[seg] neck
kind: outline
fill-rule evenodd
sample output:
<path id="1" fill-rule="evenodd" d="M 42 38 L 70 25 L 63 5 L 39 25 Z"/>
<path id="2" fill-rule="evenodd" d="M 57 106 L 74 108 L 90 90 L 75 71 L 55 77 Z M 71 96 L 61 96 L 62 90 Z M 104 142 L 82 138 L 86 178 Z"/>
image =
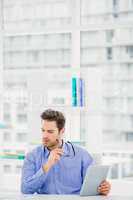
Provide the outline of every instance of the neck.
<path id="1" fill-rule="evenodd" d="M 55 145 L 48 147 L 48 151 L 49 149 L 50 151 L 56 148 L 62 148 L 63 144 L 63 140 L 62 139 L 58 140 L 60 139 L 56 140 L 57 142 Z"/>

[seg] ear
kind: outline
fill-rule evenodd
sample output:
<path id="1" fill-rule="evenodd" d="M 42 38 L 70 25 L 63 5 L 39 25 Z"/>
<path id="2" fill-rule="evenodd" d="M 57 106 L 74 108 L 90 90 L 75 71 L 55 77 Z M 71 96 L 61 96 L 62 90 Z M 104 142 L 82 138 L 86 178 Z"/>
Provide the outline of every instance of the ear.
<path id="1" fill-rule="evenodd" d="M 62 136 L 65 131 L 65 128 L 62 128 L 60 131 L 60 133 Z"/>

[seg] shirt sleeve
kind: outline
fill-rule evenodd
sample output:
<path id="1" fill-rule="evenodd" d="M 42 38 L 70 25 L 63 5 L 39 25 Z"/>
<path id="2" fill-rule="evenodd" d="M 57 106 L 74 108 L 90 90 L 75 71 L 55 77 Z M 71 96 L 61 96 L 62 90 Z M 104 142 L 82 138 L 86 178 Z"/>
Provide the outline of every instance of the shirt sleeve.
<path id="1" fill-rule="evenodd" d="M 21 187 L 21 192 L 25 194 L 31 194 L 35 193 L 41 188 L 45 181 L 47 176 L 48 176 L 49 172 L 45 173 L 42 168 L 42 166 L 37 172 L 36 169 L 35 161 L 33 153 L 29 153 L 26 157 L 24 161 L 23 167 L 22 170 Z"/>
<path id="2" fill-rule="evenodd" d="M 86 151 L 85 151 L 82 156 L 82 169 L 81 174 L 82 172 L 81 176 L 82 174 L 82 184 L 85 177 L 87 169 L 94 161 L 91 155 Z"/>

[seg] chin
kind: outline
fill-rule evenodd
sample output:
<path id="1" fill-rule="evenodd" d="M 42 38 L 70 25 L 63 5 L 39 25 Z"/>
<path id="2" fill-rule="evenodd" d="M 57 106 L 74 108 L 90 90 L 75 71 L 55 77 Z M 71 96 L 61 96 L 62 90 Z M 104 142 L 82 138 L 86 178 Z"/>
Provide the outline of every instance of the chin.
<path id="1" fill-rule="evenodd" d="M 44 142 L 41 143 L 46 147 L 50 146 L 49 145 L 48 143 Z"/>

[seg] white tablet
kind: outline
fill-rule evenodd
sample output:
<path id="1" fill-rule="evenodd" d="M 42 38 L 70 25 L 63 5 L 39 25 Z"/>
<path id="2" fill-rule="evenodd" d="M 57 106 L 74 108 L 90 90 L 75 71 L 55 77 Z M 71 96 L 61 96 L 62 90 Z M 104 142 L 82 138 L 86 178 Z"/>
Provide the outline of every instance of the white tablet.
<path id="1" fill-rule="evenodd" d="M 106 179 L 109 169 L 109 166 L 105 165 L 91 165 L 93 166 L 89 166 L 87 170 L 86 175 L 84 179 L 84 181 L 80 192 L 80 196 L 92 196 L 97 195 L 99 194 L 97 190 L 98 190 L 98 187 L 102 181 Z"/>

